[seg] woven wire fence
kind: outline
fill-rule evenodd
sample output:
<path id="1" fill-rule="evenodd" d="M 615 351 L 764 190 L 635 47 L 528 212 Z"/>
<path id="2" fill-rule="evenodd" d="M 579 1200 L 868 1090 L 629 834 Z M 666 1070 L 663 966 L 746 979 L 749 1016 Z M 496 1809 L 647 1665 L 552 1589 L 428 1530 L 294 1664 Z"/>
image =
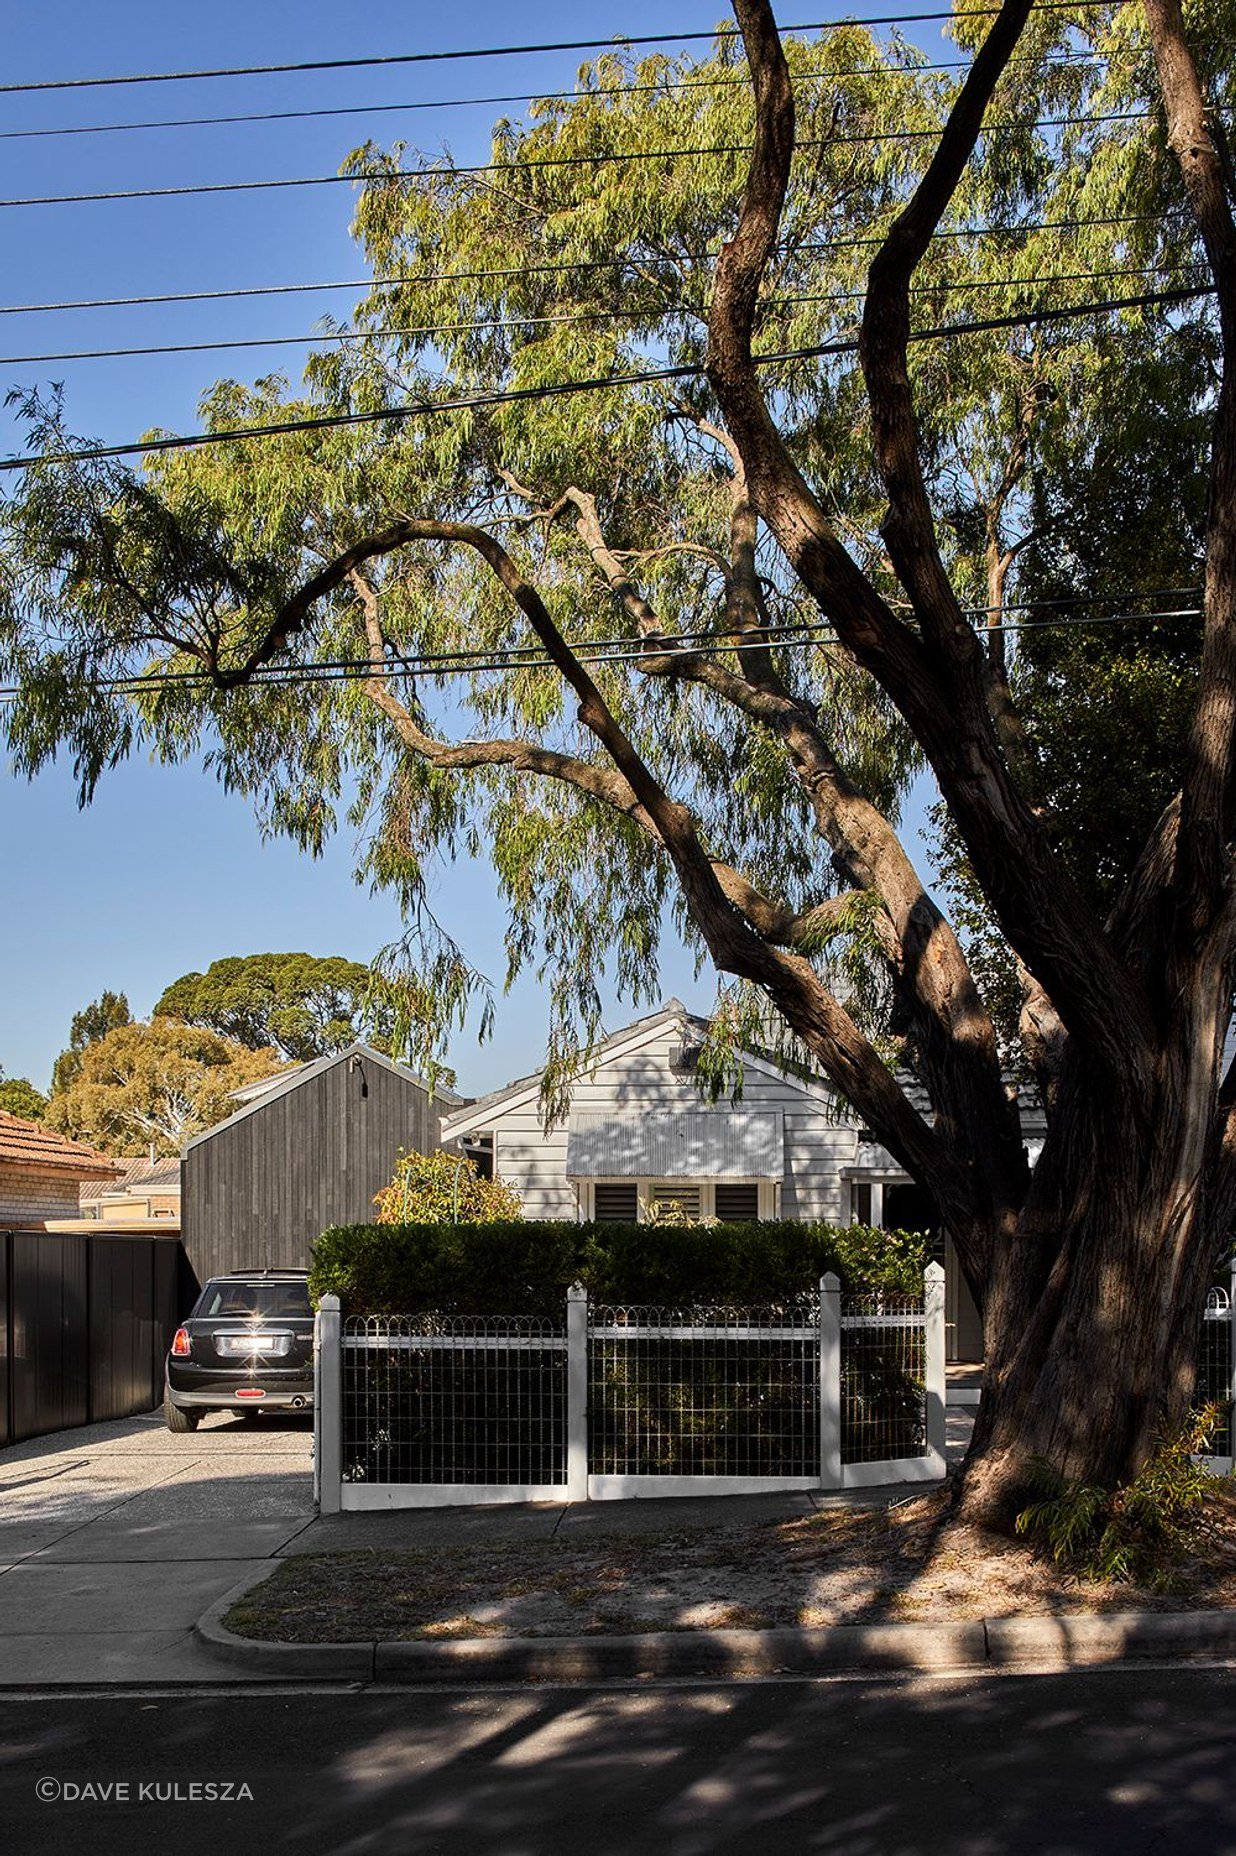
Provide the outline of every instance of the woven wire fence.
<path id="1" fill-rule="evenodd" d="M 919 1456 L 926 1451 L 926 1321 L 922 1298 L 882 1294 L 842 1296 L 841 1351 L 842 1461 L 846 1463 L 891 1461 Z"/>
<path id="2" fill-rule="evenodd" d="M 589 1311 L 589 1471 L 595 1475 L 774 1477 L 812 1477 L 819 1472 L 819 1306 L 791 1310 L 764 1307 L 667 1309 L 644 1307 L 598 1307 Z"/>
<path id="3" fill-rule="evenodd" d="M 1208 1294 L 1199 1340 L 1194 1404 L 1199 1407 L 1214 1401 L 1224 1407 L 1225 1415 L 1208 1441 L 1206 1453 L 1225 1458 L 1233 1454 L 1233 1414 L 1230 1408 L 1232 1393 L 1232 1336 L 1230 1291 L 1223 1287 L 1214 1287 Z"/>
<path id="4" fill-rule="evenodd" d="M 426 1316 L 349 1319 L 344 1325 L 342 1380 L 342 1479 L 352 1482 L 539 1487 L 566 1481 L 566 1337 L 561 1322 L 528 1318 L 462 1318 Z"/>

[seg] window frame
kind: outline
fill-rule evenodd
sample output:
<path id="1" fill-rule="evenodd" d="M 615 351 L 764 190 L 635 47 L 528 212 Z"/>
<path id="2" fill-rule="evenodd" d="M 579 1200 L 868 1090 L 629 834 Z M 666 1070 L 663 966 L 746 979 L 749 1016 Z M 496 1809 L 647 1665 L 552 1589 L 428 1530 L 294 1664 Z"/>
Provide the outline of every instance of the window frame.
<path id="1" fill-rule="evenodd" d="M 595 1222 L 596 1185 L 637 1185 L 637 1223 L 648 1223 L 654 1188 L 662 1188 L 698 1190 L 700 1197 L 699 1217 L 702 1222 L 716 1222 L 715 1186 L 720 1182 L 712 1178 L 605 1175 L 578 1181 L 581 1221 Z M 726 1175 L 720 1183 L 731 1185 L 755 1185 L 758 1191 L 758 1222 L 774 1220 L 777 1216 L 778 1182 L 765 1177 Z"/>

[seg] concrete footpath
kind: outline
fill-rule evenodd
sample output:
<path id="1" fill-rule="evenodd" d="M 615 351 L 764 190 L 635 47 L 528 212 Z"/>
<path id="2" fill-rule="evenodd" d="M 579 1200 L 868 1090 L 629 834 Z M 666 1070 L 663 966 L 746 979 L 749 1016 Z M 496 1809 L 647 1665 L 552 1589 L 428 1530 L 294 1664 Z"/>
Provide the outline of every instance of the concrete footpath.
<path id="1" fill-rule="evenodd" d="M 218 1414 L 187 1436 L 172 1436 L 158 1412 L 127 1420 L 82 1427 L 0 1450 L 0 1687 L 48 1684 L 234 1682 L 242 1672 L 226 1669 L 195 1642 L 191 1629 L 203 1610 L 242 1579 L 255 1580 L 313 1519 L 310 1421 L 265 1414 L 255 1423 Z"/>
<path id="2" fill-rule="evenodd" d="M 370 1547 L 379 1550 L 504 1538 L 545 1538 L 559 1532 L 604 1535 L 675 1525 L 721 1526 L 745 1519 L 785 1520 L 837 1502 L 880 1505 L 909 1493 L 904 1489 L 870 1490 L 839 1497 L 792 1494 L 748 1498 L 456 1509 L 316 1518 L 312 1500 L 311 1421 L 300 1417 L 214 1415 L 188 1436 L 170 1434 L 158 1411 L 127 1420 L 82 1427 L 0 1450 L 0 1688 L 45 1685 L 220 1683 L 270 1680 L 269 1668 L 221 1659 L 194 1635 L 195 1624 L 236 1591 L 259 1582 L 283 1555 Z M 950 1455 L 963 1451 L 973 1411 L 950 1411 Z"/>
<path id="3" fill-rule="evenodd" d="M 85 1427 L 0 1451 L 0 1688 L 260 1682 L 489 1682 L 824 1673 L 846 1668 L 892 1671 L 1069 1667 L 1134 1657 L 1236 1657 L 1236 1614 L 1210 1612 L 1004 1619 L 953 1624 L 860 1624 L 821 1630 L 650 1632 L 641 1636 L 297 1646 L 262 1644 L 232 1637 L 221 1621 L 234 1598 L 263 1579 L 283 1556 L 367 1548 L 378 1552 L 509 1539 L 613 1538 L 678 1526 L 707 1528 L 787 1520 L 835 1505 L 882 1506 L 915 1493 L 901 1486 L 826 1496 L 812 1493 L 588 1504 L 546 1504 L 315 1517 L 312 1504 L 311 1429 L 308 1420 L 264 1414 L 254 1423 L 219 1414 L 188 1436 L 173 1436 L 153 1413 L 121 1422 Z M 973 1411 L 950 1411 L 950 1456 L 963 1450 Z"/>

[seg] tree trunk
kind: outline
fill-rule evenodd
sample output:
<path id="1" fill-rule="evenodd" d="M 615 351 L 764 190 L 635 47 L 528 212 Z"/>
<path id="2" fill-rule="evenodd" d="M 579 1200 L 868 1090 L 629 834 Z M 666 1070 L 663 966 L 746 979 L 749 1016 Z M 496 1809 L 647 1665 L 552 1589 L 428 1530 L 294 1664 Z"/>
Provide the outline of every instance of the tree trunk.
<path id="1" fill-rule="evenodd" d="M 1192 1402 L 1201 1319 L 1219 1257 L 1198 1188 L 1206 1129 L 1185 1092 L 1160 1087 L 1151 1114 L 1131 1115 L 1127 1101 L 1101 1100 L 1069 1080 L 1013 1244 L 999 1247 L 984 1302 L 986 1365 L 983 1397 L 959 1489 L 960 1513 L 968 1520 L 1006 1530 L 1032 1494 L 1034 1459 L 1041 1458 L 1067 1481 L 1114 1487 L 1140 1470 L 1155 1441 L 1181 1424 Z"/>

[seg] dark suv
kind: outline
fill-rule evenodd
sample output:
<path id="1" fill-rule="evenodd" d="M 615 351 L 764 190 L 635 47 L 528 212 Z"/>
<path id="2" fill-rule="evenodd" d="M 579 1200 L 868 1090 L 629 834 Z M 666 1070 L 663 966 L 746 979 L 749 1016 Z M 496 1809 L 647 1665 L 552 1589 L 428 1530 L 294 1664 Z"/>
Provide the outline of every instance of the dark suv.
<path id="1" fill-rule="evenodd" d="M 305 1271 L 266 1270 L 238 1272 L 209 1280 L 186 1321 L 176 1331 L 166 1362 L 164 1413 L 169 1430 L 190 1432 L 210 1410 L 311 1409 L 313 1404 L 313 1316 Z"/>

